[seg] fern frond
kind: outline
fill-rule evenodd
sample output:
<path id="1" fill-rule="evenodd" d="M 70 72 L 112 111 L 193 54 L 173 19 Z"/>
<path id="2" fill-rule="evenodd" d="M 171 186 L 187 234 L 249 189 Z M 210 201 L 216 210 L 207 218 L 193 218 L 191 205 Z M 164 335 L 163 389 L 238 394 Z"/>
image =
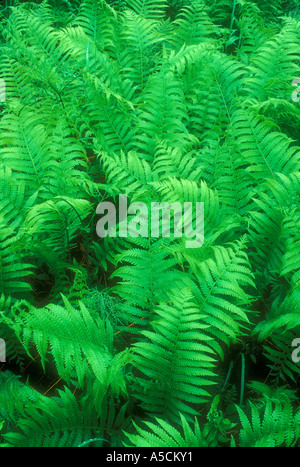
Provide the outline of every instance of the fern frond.
<path id="1" fill-rule="evenodd" d="M 153 414 L 162 416 L 172 420 L 178 420 L 178 411 L 184 415 L 196 415 L 194 404 L 208 401 L 209 393 L 204 387 L 214 385 L 214 361 L 213 352 L 207 342 L 213 339 L 206 334 L 206 315 L 203 315 L 198 305 L 194 302 L 192 293 L 187 289 L 181 289 L 175 296 L 174 292 L 169 295 L 173 305 L 164 304 L 156 308 L 152 323 L 153 331 L 143 331 L 142 334 L 147 340 L 142 340 L 134 345 L 134 366 L 147 378 L 141 378 L 140 382 L 139 397 L 145 410 Z"/>
<path id="2" fill-rule="evenodd" d="M 147 86 L 143 94 L 143 103 L 140 108 L 135 134 L 136 141 L 135 146 L 140 149 L 140 155 L 150 161 L 152 160 L 156 146 L 163 141 L 171 147 L 176 147 L 179 143 L 185 146 L 192 138 L 188 133 L 184 123 L 187 118 L 187 114 L 182 92 L 178 82 L 165 60 L 159 72 L 151 76 Z"/>
<path id="3" fill-rule="evenodd" d="M 41 188 L 46 181 L 46 177 L 50 162 L 50 156 L 47 151 L 46 144 L 47 132 L 39 116 L 35 115 L 31 110 L 23 109 L 18 115 L 11 113 L 6 115 L 1 119 L 0 128 L 2 132 L 0 143 L 0 161 L 2 165 L 11 169 L 14 175 L 15 179 L 26 183 L 26 187 L 27 195 L 31 195 Z"/>
<path id="4" fill-rule="evenodd" d="M 161 19 L 164 16 L 167 5 L 167 0 L 125 0 L 125 5 L 129 8 L 133 10 L 141 18 L 157 20 Z"/>
<path id="5" fill-rule="evenodd" d="M 13 315 L 12 319 L 4 317 L 4 321 L 16 334 L 29 356 L 31 356 L 30 348 L 34 345 L 41 358 L 41 363 L 45 369 L 46 355 L 50 352 L 56 365 L 59 376 L 67 382 L 76 377 L 81 388 L 86 378 L 90 378 L 91 372 L 105 389 L 117 378 L 120 387 L 124 390 L 124 383 L 121 369 L 126 362 L 127 356 L 119 354 L 113 355 L 113 338 L 109 322 L 104 323 L 99 317 L 92 316 L 82 303 L 79 308 L 75 308 L 63 297 L 64 306 L 51 304 L 43 309 L 37 309 L 24 301 L 17 303 L 12 311 Z"/>
<path id="6" fill-rule="evenodd" d="M 199 180 L 203 169 L 198 152 L 195 149 L 184 153 L 181 148 L 171 148 L 164 144 L 162 145 L 158 147 L 154 157 L 152 166 L 153 168 L 153 174 L 157 174 L 157 180 L 161 181 L 170 177 L 173 178 L 180 178 L 192 181 L 197 181 Z M 156 182 L 153 176 L 153 182 Z"/>
<path id="7" fill-rule="evenodd" d="M 264 19 L 258 5 L 252 2 L 244 1 L 240 2 L 241 6 L 238 23 L 239 24 L 241 39 L 241 47 L 238 56 L 248 64 L 250 55 L 256 51 L 258 48 L 263 46 L 274 34 L 274 32 L 271 28 L 264 24 Z"/>
<path id="8" fill-rule="evenodd" d="M 13 432 L 9 432 L 2 435 L 6 442 L 4 446 L 15 447 L 77 447 L 82 443 L 92 437 L 97 432 L 99 425 L 96 412 L 93 411 L 91 406 L 83 401 L 79 404 L 76 398 L 68 388 L 63 391 L 59 391 L 59 398 L 54 399 L 48 398 L 43 398 L 37 401 L 37 406 L 31 404 L 24 409 L 24 415 L 18 419 Z"/>
<path id="9" fill-rule="evenodd" d="M 253 176 L 255 180 L 260 180 L 266 178 L 270 178 L 275 179 L 275 173 L 279 172 L 287 175 L 292 172 L 297 172 L 299 169 L 299 163 L 300 153 L 298 148 L 293 146 L 291 140 L 281 132 L 277 131 L 274 125 L 271 121 L 261 117 L 254 112 L 245 108 L 240 108 L 235 111 L 232 118 L 233 131 L 235 135 L 239 150 L 243 156 L 246 169 Z"/>
<path id="10" fill-rule="evenodd" d="M 213 257 L 210 257 L 204 261 L 194 261 L 191 265 L 197 286 L 193 290 L 194 296 L 198 304 L 199 311 L 205 314 L 205 322 L 212 328 L 207 332 L 217 337 L 212 344 L 213 348 L 223 357 L 223 353 L 220 344 L 235 342 L 243 335 L 245 328 L 249 327 L 250 323 L 249 308 L 252 298 L 248 292 L 250 288 L 255 287 L 248 257 L 245 251 L 245 239 L 226 247 L 213 247 Z"/>
<path id="11" fill-rule="evenodd" d="M 80 7 L 79 15 L 77 16 L 75 24 L 80 26 L 88 36 L 97 48 L 101 49 L 101 48 L 109 50 L 114 47 L 114 29 L 116 18 L 116 13 L 113 8 L 106 1 L 90 0 L 85 0 Z"/>
<path id="12" fill-rule="evenodd" d="M 298 39 L 293 27 L 288 23 L 277 34 L 272 37 L 259 48 L 256 51 L 251 57 L 249 68 L 249 74 L 245 81 L 245 87 L 248 95 L 261 102 L 273 97 L 288 99 L 290 94 L 290 89 L 293 78 L 299 74 L 299 66 L 297 63 L 299 59 Z"/>
<path id="13" fill-rule="evenodd" d="M 32 207 L 34 200 L 33 196 L 25 201 L 26 185 L 22 180 L 17 184 L 14 183 L 15 180 L 11 169 L 4 165 L 0 170 L 0 195 L 1 193 L 0 209 L 2 222 L 6 224 L 11 229 L 16 233 L 19 228 L 23 225 L 27 210 Z"/>
<path id="14" fill-rule="evenodd" d="M 156 45 L 162 41 L 162 37 L 157 33 L 157 23 L 150 19 L 137 15 L 130 11 L 125 11 L 122 18 L 123 22 L 122 25 L 121 40 L 125 40 L 126 48 L 122 48 L 119 53 L 119 60 L 122 66 L 122 73 L 124 77 L 132 82 L 139 90 L 143 89 L 149 77 L 153 72 L 156 64 L 153 58 L 153 52 L 160 46 Z"/>
<path id="15" fill-rule="evenodd" d="M 279 401 L 275 401 L 271 399 L 267 399 L 265 403 L 260 409 L 252 402 L 249 403 L 250 409 L 250 415 L 249 419 L 240 407 L 236 406 L 242 426 L 240 434 L 240 446 L 245 447 L 290 447 L 294 446 L 300 436 L 299 425 L 299 411 L 295 416 L 291 403 L 287 397 L 283 398 Z"/>
<path id="16" fill-rule="evenodd" d="M 141 247 L 132 248 L 116 256 L 115 260 L 121 264 L 110 277 L 118 277 L 122 280 L 111 290 L 118 295 L 127 306 L 130 305 L 129 310 L 130 314 L 126 313 L 125 307 L 122 319 L 134 321 L 145 326 L 153 310 L 156 303 L 160 303 L 167 300 L 167 293 L 174 283 L 178 282 L 184 283 L 186 280 L 181 271 L 176 269 L 177 261 L 165 246 L 164 239 L 159 239 L 155 241 L 142 238 L 139 242 Z"/>
<path id="17" fill-rule="evenodd" d="M 180 47 L 184 44 L 188 46 L 195 45 L 208 40 L 212 36 L 215 31 L 214 26 L 206 11 L 206 4 L 201 0 L 197 0 L 181 9 L 174 23 L 175 29 L 175 33 L 171 40 L 176 47 Z"/>
<path id="18" fill-rule="evenodd" d="M 126 447 L 134 446 L 137 447 L 204 447 L 206 445 L 202 437 L 201 431 L 197 419 L 194 420 L 194 423 L 191 427 L 186 419 L 182 414 L 180 415 L 181 423 L 180 431 L 170 424 L 162 419 L 156 418 L 155 422 L 145 422 L 145 428 L 139 426 L 133 422 L 137 434 L 132 434 L 126 433 L 126 434 L 132 444 L 124 443 Z"/>
<path id="19" fill-rule="evenodd" d="M 12 230 L 2 221 L 0 224 L 0 295 L 4 294 L 5 296 L 12 295 L 15 299 L 18 297 L 31 291 L 31 286 L 25 279 L 32 274 L 33 267 L 26 258 L 26 253 L 19 248 L 17 242 L 18 239 Z"/>
<path id="20" fill-rule="evenodd" d="M 34 241 L 38 238 L 43 247 L 62 260 L 66 260 L 69 254 L 71 244 L 79 229 L 83 227 L 83 222 L 90 213 L 92 207 L 89 201 L 82 199 L 75 199 L 65 196 L 54 197 L 48 201 L 34 206 L 29 210 L 25 221 L 26 233 L 34 249 Z M 38 249 L 42 246 L 38 244 Z"/>
<path id="21" fill-rule="evenodd" d="M 146 160 L 141 159 L 137 153 L 133 151 L 131 151 L 126 154 L 121 150 L 120 154 L 115 154 L 112 156 L 103 152 L 100 156 L 100 162 L 106 175 L 107 191 L 113 194 L 126 194 L 140 200 L 149 194 L 150 187 L 150 183 L 157 179 L 151 171 L 151 167 Z"/>

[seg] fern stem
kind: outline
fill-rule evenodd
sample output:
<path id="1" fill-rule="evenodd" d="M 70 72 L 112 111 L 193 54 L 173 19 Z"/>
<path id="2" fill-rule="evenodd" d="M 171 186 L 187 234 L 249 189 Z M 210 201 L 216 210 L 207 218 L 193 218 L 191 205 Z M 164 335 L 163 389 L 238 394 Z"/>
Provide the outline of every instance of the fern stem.
<path id="1" fill-rule="evenodd" d="M 94 438 L 90 439 L 86 441 L 85 441 L 76 447 L 82 447 L 92 442 L 97 441 L 104 441 L 108 442 L 108 440 L 100 438 Z"/>
<path id="2" fill-rule="evenodd" d="M 221 390 L 221 394 L 222 393 L 226 386 L 228 382 L 229 381 L 233 366 L 233 361 L 230 361 L 230 363 L 226 378 L 226 379 L 223 386 Z"/>
<path id="3" fill-rule="evenodd" d="M 241 383 L 240 400 L 240 406 L 242 405 L 244 396 L 244 392 L 245 376 L 245 357 L 243 353 L 241 353 L 241 362 L 242 366 L 241 371 Z"/>
<path id="4" fill-rule="evenodd" d="M 234 0 L 233 3 L 233 8 L 231 17 L 230 30 L 230 35 L 231 37 L 233 25 L 235 18 L 236 1 L 237 0 Z"/>

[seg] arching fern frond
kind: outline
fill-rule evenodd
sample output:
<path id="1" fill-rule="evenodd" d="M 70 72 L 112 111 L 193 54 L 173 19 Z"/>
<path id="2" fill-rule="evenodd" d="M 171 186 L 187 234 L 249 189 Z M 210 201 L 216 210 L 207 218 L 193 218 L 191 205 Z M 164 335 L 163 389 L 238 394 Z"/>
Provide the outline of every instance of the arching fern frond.
<path id="1" fill-rule="evenodd" d="M 22 109 L 18 115 L 11 113 L 6 115 L 1 119 L 0 128 L 2 132 L 0 142 L 0 161 L 3 166 L 9 167 L 12 171 L 16 180 L 22 181 L 26 183 L 26 194 L 30 196 L 40 189 L 45 182 L 50 162 L 50 156 L 47 151 L 46 144 L 47 133 L 44 125 L 43 125 L 39 116 L 35 115 L 33 111 L 26 109 Z"/>
<path id="2" fill-rule="evenodd" d="M 24 347 L 30 357 L 33 344 L 41 358 L 43 369 L 47 360 L 47 354 L 51 354 L 55 363 L 59 376 L 68 383 L 75 378 L 81 388 L 85 381 L 93 376 L 103 388 L 107 388 L 111 383 L 123 391 L 125 387 L 121 369 L 127 362 L 128 357 L 124 353 L 114 355 L 112 329 L 108 321 L 104 322 L 97 316 L 92 317 L 84 305 L 80 303 L 80 308 L 75 308 L 63 297 L 64 307 L 52 304 L 42 309 L 37 309 L 24 301 L 18 302 L 12 310 L 12 317 L 3 318 L 4 322 L 13 330 Z"/>
<path id="3" fill-rule="evenodd" d="M 254 112 L 245 108 L 239 108 L 234 113 L 232 117 L 233 131 L 235 135 L 239 150 L 243 156 L 247 171 L 253 176 L 255 180 L 260 180 L 266 178 L 271 178 L 275 179 L 275 174 L 279 172 L 286 175 L 292 172 L 298 171 L 300 166 L 300 153 L 299 148 L 293 146 L 291 140 L 277 129 L 271 121 L 258 115 Z"/>
<path id="4" fill-rule="evenodd" d="M 114 41 L 113 41 L 115 21 L 116 21 L 116 13 L 113 8 L 104 0 L 86 0 L 81 3 L 79 14 L 76 19 L 75 24 L 83 28 L 83 29 L 97 47 L 109 50 L 114 47 Z"/>
<path id="5" fill-rule="evenodd" d="M 142 325 L 146 325 L 156 304 L 168 299 L 167 291 L 177 282 L 182 284 L 187 281 L 182 272 L 178 270 L 176 258 L 171 254 L 165 244 L 164 239 L 159 239 L 155 241 L 153 239 L 141 238 L 135 248 L 130 248 L 114 258 L 120 265 L 110 277 L 114 278 L 116 277 L 122 279 L 112 289 L 125 304 L 122 317 L 125 321 L 130 320 Z M 126 313 L 126 310 L 129 304 L 129 308 Z"/>
<path id="6" fill-rule="evenodd" d="M 64 391 L 59 391 L 59 397 L 54 399 L 48 397 L 39 399 L 37 405 L 30 403 L 24 410 L 24 414 L 17 421 L 13 432 L 8 432 L 3 435 L 5 442 L 4 446 L 13 447 L 77 447 L 85 441 L 93 437 L 95 433 L 99 430 L 99 423 L 97 419 L 97 414 L 88 403 L 79 403 L 74 395 L 67 387 Z"/>
<path id="7" fill-rule="evenodd" d="M 180 47 L 184 44 L 188 46 L 198 44 L 205 41 L 207 42 L 214 32 L 214 26 L 210 18 L 207 13 L 205 3 L 201 0 L 197 0 L 181 9 L 174 23 L 175 27 L 175 33 L 171 40 L 171 41 L 176 47 Z"/>
<path id="8" fill-rule="evenodd" d="M 241 43 L 241 47 L 238 53 L 239 57 L 247 63 L 251 58 L 251 54 L 255 52 L 258 48 L 263 46 L 274 34 L 274 32 L 271 28 L 264 24 L 264 20 L 258 5 L 252 2 L 243 1 L 239 4 L 241 5 L 238 23 L 240 29 Z"/>
<path id="9" fill-rule="evenodd" d="M 153 59 L 153 53 L 162 38 L 157 32 L 157 23 L 149 19 L 144 18 L 129 11 L 125 11 L 122 18 L 123 22 L 122 25 L 121 40 L 125 40 L 126 48 L 122 47 L 119 52 L 119 60 L 122 65 L 122 73 L 125 78 L 130 80 L 141 91 L 144 87 L 149 77 L 153 72 L 155 68 L 155 62 Z"/>
<path id="10" fill-rule="evenodd" d="M 159 20 L 164 16 L 167 5 L 167 0 L 125 0 L 125 5 L 136 13 L 142 18 Z"/>
<path id="11" fill-rule="evenodd" d="M 71 243 L 79 229 L 83 227 L 83 223 L 90 213 L 92 207 L 89 201 L 82 199 L 75 199 L 65 196 L 60 197 L 55 197 L 41 204 L 37 204 L 29 210 L 25 221 L 26 233 L 29 238 L 29 242 L 34 244 L 32 246 L 35 250 L 34 242 L 37 237 L 39 241 L 47 250 L 52 250 L 52 254 L 60 256 L 61 259 L 67 259 Z"/>
<path id="12" fill-rule="evenodd" d="M 252 302 L 252 298 L 249 292 L 255 285 L 248 257 L 245 251 L 246 238 L 242 238 L 239 242 L 226 246 L 212 247 L 213 255 L 204 261 L 194 261 L 191 265 L 197 285 L 193 290 L 194 296 L 199 308 L 200 312 L 206 314 L 205 322 L 212 327 L 207 332 L 215 337 L 214 341 L 210 343 L 222 357 L 223 355 L 222 344 L 227 344 L 238 341 L 250 324 L 249 308 Z"/>
<path id="13" fill-rule="evenodd" d="M 299 420 L 299 410 L 295 415 L 290 399 L 283 396 L 281 400 L 277 400 L 267 399 L 265 403 L 260 408 L 252 402 L 249 403 L 250 411 L 249 418 L 240 407 L 236 406 L 242 426 L 240 434 L 240 447 L 293 447 L 300 437 Z"/>
<path id="14" fill-rule="evenodd" d="M 2 222 L 0 222 L 0 295 L 4 294 L 6 296 L 12 295 L 16 300 L 16 297 L 20 297 L 31 290 L 31 286 L 25 279 L 32 274 L 33 267 L 26 258 L 26 253 L 20 250 L 17 243 L 18 238 L 8 226 Z"/>
<path id="15" fill-rule="evenodd" d="M 153 331 L 143 331 L 142 334 L 147 340 L 142 340 L 134 345 L 134 365 L 145 377 L 140 378 L 139 398 L 142 402 L 142 407 L 148 412 L 156 416 L 165 417 L 172 420 L 178 420 L 179 412 L 187 416 L 196 414 L 195 405 L 206 401 L 210 397 L 206 387 L 214 384 L 214 361 L 213 352 L 207 342 L 214 338 L 208 336 L 206 331 L 207 325 L 205 316 L 194 301 L 191 291 L 187 289 L 181 289 L 175 294 L 171 292 L 169 300 L 173 304 L 163 304 L 156 308 L 152 322 Z"/>
<path id="16" fill-rule="evenodd" d="M 32 207 L 34 201 L 34 197 L 25 200 L 26 186 L 23 181 L 19 181 L 19 183 L 15 185 L 15 180 L 11 169 L 7 165 L 0 168 L 0 203 L 1 221 L 16 233 L 19 228 L 23 225 L 27 210 Z"/>
<path id="17" fill-rule="evenodd" d="M 162 419 L 156 418 L 155 422 L 145 422 L 145 427 L 140 427 L 135 423 L 133 422 L 137 434 L 132 434 L 126 433 L 131 443 L 124 443 L 126 447 L 134 446 L 139 447 L 202 447 L 206 446 L 202 436 L 198 421 L 196 418 L 191 426 L 183 415 L 180 416 L 181 422 L 181 429 L 180 431 L 170 424 Z"/>
<path id="18" fill-rule="evenodd" d="M 99 158 L 106 177 L 107 191 L 113 195 L 120 194 L 126 194 L 140 200 L 150 192 L 150 183 L 156 180 L 157 178 L 151 171 L 151 167 L 146 160 L 140 158 L 136 152 L 131 151 L 126 154 L 121 150 L 120 154 L 115 154 L 112 156 L 102 152 Z"/>
<path id="19" fill-rule="evenodd" d="M 256 51 L 251 57 L 249 68 L 249 74 L 245 81 L 245 86 L 248 96 L 251 96 L 260 102 L 265 101 L 270 97 L 288 99 L 290 93 L 289 91 L 293 78 L 299 74 L 299 56 L 298 39 L 295 33 L 293 26 L 288 23 L 277 34 L 272 37 L 259 48 Z"/>
<path id="20" fill-rule="evenodd" d="M 140 149 L 140 155 L 150 161 L 152 160 L 156 146 L 162 142 L 166 143 L 171 147 L 178 146 L 179 143 L 184 146 L 191 140 L 195 140 L 188 133 L 184 123 L 187 119 L 187 110 L 185 106 L 182 91 L 178 81 L 164 59 L 164 61 L 159 72 L 151 76 L 143 94 L 143 102 L 140 106 L 135 134 L 135 146 Z"/>

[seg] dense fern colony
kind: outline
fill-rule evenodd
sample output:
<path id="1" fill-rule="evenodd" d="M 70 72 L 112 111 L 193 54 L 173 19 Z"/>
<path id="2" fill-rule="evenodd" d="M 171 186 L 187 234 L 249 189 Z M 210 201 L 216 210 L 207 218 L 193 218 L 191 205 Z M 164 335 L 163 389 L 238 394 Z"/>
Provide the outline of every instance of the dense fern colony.
<path id="1" fill-rule="evenodd" d="M 299 388 L 300 367 L 300 251 L 300 7 L 295 0 L 46 0 L 37 2 L 5 1 L 0 12 L 1 38 L 0 67 L 1 88 L 0 119 L 0 335 L 3 344 L 0 377 L 0 438 L 2 446 L 94 446 L 98 447 L 187 446 L 299 446 L 300 432 Z M 204 203 L 204 242 L 200 248 L 186 248 L 186 236 L 97 236 L 98 205 L 106 200 L 118 206 L 119 195 L 126 195 L 129 203 Z"/>

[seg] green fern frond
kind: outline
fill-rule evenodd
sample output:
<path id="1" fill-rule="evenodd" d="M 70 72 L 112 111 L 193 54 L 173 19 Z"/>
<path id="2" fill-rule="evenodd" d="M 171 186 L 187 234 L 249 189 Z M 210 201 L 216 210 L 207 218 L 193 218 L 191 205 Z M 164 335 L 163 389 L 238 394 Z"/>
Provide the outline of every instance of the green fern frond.
<path id="1" fill-rule="evenodd" d="M 167 5 L 167 0 L 124 0 L 126 6 L 134 11 L 141 18 L 152 19 L 157 20 L 161 19 L 164 15 Z"/>
<path id="2" fill-rule="evenodd" d="M 150 161 L 152 160 L 157 145 L 164 142 L 171 147 L 176 147 L 179 143 L 185 146 L 189 140 L 196 140 L 188 134 L 184 123 L 187 119 L 187 110 L 184 104 L 183 94 L 178 81 L 166 62 L 164 61 L 159 72 L 155 74 L 148 80 L 148 84 L 143 94 L 143 101 L 140 107 L 136 128 L 135 135 L 136 140 L 135 145 L 139 149 L 141 156 Z"/>
<path id="3" fill-rule="evenodd" d="M 152 74 L 156 64 L 153 60 L 153 53 L 163 39 L 157 31 L 157 23 L 150 19 L 137 15 L 130 11 L 125 11 L 122 18 L 123 22 L 121 36 L 122 40 L 125 40 L 126 47 L 125 49 L 121 48 L 119 54 L 119 59 L 122 65 L 122 73 L 126 79 L 130 80 L 138 89 L 142 90 L 150 76 Z"/>
<path id="4" fill-rule="evenodd" d="M 238 23 L 239 24 L 241 40 L 241 48 L 239 52 L 239 57 L 244 60 L 248 65 L 249 59 L 249 54 L 251 60 L 251 54 L 255 52 L 258 48 L 263 46 L 274 34 L 274 32 L 271 28 L 264 24 L 264 19 L 258 5 L 252 2 L 244 1 L 240 1 L 241 7 Z"/>
<path id="5" fill-rule="evenodd" d="M 114 34 L 114 28 L 116 17 L 116 13 L 113 8 L 106 1 L 86 0 L 81 4 L 78 18 L 77 16 L 75 24 L 80 26 L 98 48 L 108 49 L 113 48 L 114 44 L 113 38 Z"/>
<path id="6" fill-rule="evenodd" d="M 112 275 L 112 278 L 117 277 L 122 280 L 111 289 L 125 304 L 130 306 L 128 315 L 125 308 L 123 312 L 123 319 L 136 322 L 145 326 L 149 319 L 156 303 L 160 303 L 168 299 L 167 291 L 175 284 L 173 282 L 184 283 L 186 280 L 181 271 L 176 268 L 178 262 L 165 246 L 164 239 L 155 240 L 139 239 L 140 247 L 131 248 L 115 257 L 116 261 L 121 264 Z"/>
<path id="7" fill-rule="evenodd" d="M 124 443 L 126 447 L 134 446 L 137 447 L 202 447 L 206 446 L 205 442 L 202 437 L 201 431 L 197 419 L 195 419 L 192 428 L 189 424 L 186 418 L 182 415 L 180 416 L 181 422 L 181 431 L 180 431 L 170 424 L 162 419 L 156 418 L 154 422 L 145 422 L 145 428 L 139 426 L 133 422 L 137 434 L 132 434 L 126 433 L 126 434 L 132 444 Z"/>
<path id="8" fill-rule="evenodd" d="M 100 156 L 100 161 L 106 177 L 107 189 L 111 194 L 126 194 L 140 200 L 149 193 L 150 187 L 150 183 L 158 179 L 151 171 L 151 167 L 146 160 L 140 159 L 139 155 L 135 152 L 131 151 L 126 154 L 121 150 L 120 154 L 115 154 L 112 156 L 103 152 Z"/>
<path id="9" fill-rule="evenodd" d="M 63 391 L 59 391 L 59 399 L 43 398 L 37 401 L 37 406 L 31 403 L 24 410 L 24 415 L 18 419 L 13 432 L 8 432 L 2 435 L 5 441 L 4 446 L 13 447 L 77 447 L 85 441 L 92 437 L 99 429 L 99 423 L 97 419 L 97 414 L 93 411 L 91 406 L 83 401 L 79 404 L 76 398 L 68 388 Z"/>
<path id="10" fill-rule="evenodd" d="M 16 334 L 29 356 L 31 356 L 30 348 L 34 345 L 41 358 L 41 363 L 45 369 L 46 355 L 50 352 L 55 363 L 59 376 L 68 383 L 75 377 L 81 387 L 86 379 L 91 377 L 92 373 L 105 389 L 117 378 L 119 385 L 119 389 L 124 390 L 124 383 L 121 369 L 127 362 L 128 356 L 119 354 L 113 355 L 113 339 L 111 326 L 108 322 L 104 323 L 99 317 L 92 316 L 82 303 L 79 308 L 75 308 L 63 297 L 64 307 L 52 304 L 42 309 L 37 309 L 24 301 L 17 303 L 12 311 L 13 315 L 11 319 L 4 317 L 4 321 Z"/>
<path id="11" fill-rule="evenodd" d="M 28 241 L 33 250 L 37 251 L 43 248 L 48 251 L 52 251 L 53 257 L 65 262 L 68 259 L 71 245 L 79 229 L 83 228 L 83 223 L 90 213 L 92 208 L 91 203 L 83 199 L 75 199 L 65 196 L 54 197 L 50 200 L 40 204 L 37 204 L 30 209 L 25 220 L 25 228 Z M 40 245 L 34 245 L 36 238 L 39 238 Z"/>
<path id="12" fill-rule="evenodd" d="M 195 405 L 206 401 L 210 397 L 209 392 L 205 388 L 214 384 L 214 358 L 209 343 L 213 338 L 208 336 L 206 330 L 209 326 L 206 322 L 206 316 L 201 311 L 198 305 L 194 302 L 192 293 L 187 289 L 181 289 L 175 295 L 173 291 L 170 295 L 171 304 L 163 304 L 156 308 L 152 322 L 153 331 L 143 331 L 142 334 L 147 340 L 142 340 L 134 345 L 134 366 L 146 377 L 140 378 L 139 398 L 142 402 L 142 406 L 147 412 L 174 420 L 178 420 L 178 412 L 187 416 L 196 414 Z"/>
<path id="13" fill-rule="evenodd" d="M 205 3 L 201 0 L 197 0 L 181 9 L 174 23 L 176 32 L 172 38 L 172 42 L 176 47 L 180 47 L 184 44 L 188 46 L 195 45 L 208 40 L 212 36 L 215 31 L 213 23 L 207 13 Z"/>
<path id="14" fill-rule="evenodd" d="M 267 399 L 260 409 L 252 402 L 249 403 L 250 409 L 250 416 L 248 417 L 240 407 L 236 406 L 240 419 L 242 425 L 242 429 L 240 433 L 240 447 L 293 447 L 300 437 L 299 424 L 299 410 L 295 415 L 290 400 L 286 397 L 279 400 Z"/>
<path id="15" fill-rule="evenodd" d="M 16 179 L 26 183 L 26 187 L 27 195 L 31 195 L 41 188 L 46 181 L 46 177 L 50 162 L 50 156 L 47 151 L 46 144 L 47 133 L 40 117 L 34 114 L 31 110 L 23 109 L 18 115 L 11 113 L 6 115 L 1 119 L 0 128 L 2 132 L 0 142 L 0 161 L 2 165 L 11 169 Z"/>
<path id="16" fill-rule="evenodd" d="M 250 325 L 249 307 L 252 301 L 252 298 L 248 291 L 255 286 L 248 257 L 245 251 L 245 239 L 226 247 L 213 247 L 213 257 L 210 257 L 204 261 L 194 262 L 192 268 L 197 285 L 193 290 L 194 296 L 197 301 L 200 312 L 206 315 L 205 323 L 212 327 L 208 332 L 216 337 L 212 345 L 221 356 L 223 356 L 223 352 L 219 344 L 224 343 L 236 342 Z"/>
<path id="17" fill-rule="evenodd" d="M 249 95 L 261 102 L 273 97 L 287 99 L 289 98 L 291 82 L 295 76 L 298 76 L 300 70 L 298 65 L 299 57 L 298 40 L 292 25 L 288 23 L 279 32 L 258 48 L 251 58 L 249 66 L 249 74 L 245 81 L 245 87 Z"/>
<path id="18" fill-rule="evenodd" d="M 6 296 L 12 295 L 14 298 L 23 296 L 21 294 L 26 294 L 31 291 L 31 287 L 27 279 L 33 273 L 33 265 L 28 262 L 25 252 L 20 250 L 18 246 L 18 238 L 10 228 L 2 222 L 0 224 L 0 295 L 4 294 Z"/>
<path id="19" fill-rule="evenodd" d="M 155 180 L 153 176 L 153 182 L 170 178 L 180 178 L 192 181 L 199 181 L 203 168 L 199 155 L 196 150 L 188 151 L 184 154 L 181 148 L 171 148 L 164 144 L 162 145 L 158 147 L 154 157 L 152 166 L 153 168 L 153 174 L 157 175 L 157 180 Z"/>
<path id="20" fill-rule="evenodd" d="M 16 233 L 19 228 L 23 225 L 27 210 L 31 208 L 34 202 L 33 196 L 25 201 L 26 185 L 22 180 L 17 184 L 14 183 L 14 178 L 11 168 L 3 166 L 0 170 L 0 195 L 1 193 L 0 209 L 2 222 L 6 224 L 11 229 Z"/>
<path id="21" fill-rule="evenodd" d="M 261 180 L 265 178 L 270 178 L 274 179 L 277 172 L 287 175 L 292 172 L 297 172 L 299 169 L 299 161 L 300 153 L 298 148 L 293 146 L 291 140 L 281 132 L 276 131 L 274 124 L 270 121 L 245 108 L 240 108 L 233 113 L 232 118 L 233 131 L 236 136 L 236 139 L 239 150 L 243 156 L 246 170 L 253 176 L 255 180 Z"/>

